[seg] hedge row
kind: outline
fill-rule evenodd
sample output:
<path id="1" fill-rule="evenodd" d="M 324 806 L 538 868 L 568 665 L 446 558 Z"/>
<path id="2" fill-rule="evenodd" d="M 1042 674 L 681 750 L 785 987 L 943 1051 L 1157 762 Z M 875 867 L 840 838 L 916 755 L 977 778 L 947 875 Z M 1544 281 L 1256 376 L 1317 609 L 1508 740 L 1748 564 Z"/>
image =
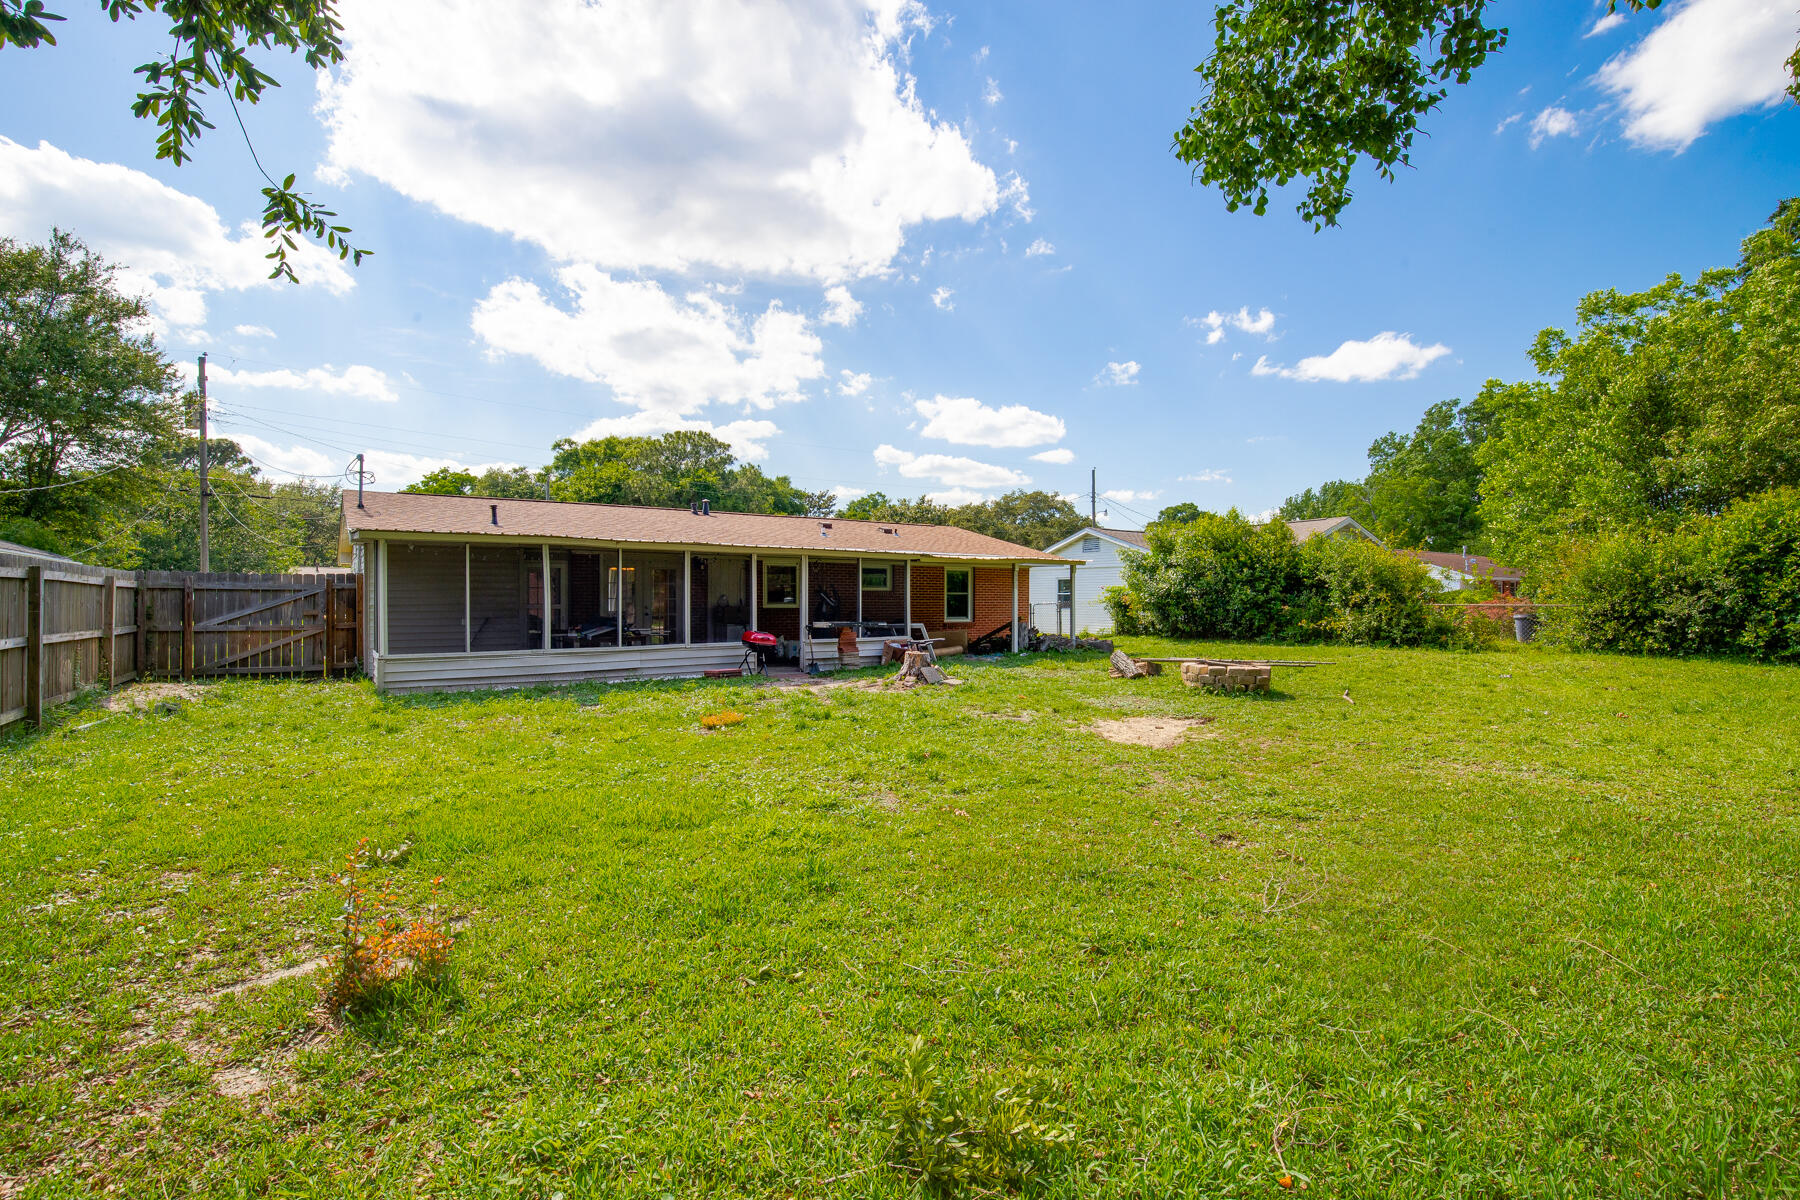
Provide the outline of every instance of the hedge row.
<path id="1" fill-rule="evenodd" d="M 1716 517 L 1702 518 L 1671 531 L 1631 530 L 1575 550 L 1550 590 L 1561 603 L 1546 633 L 1575 648 L 1666 654 L 1731 654 L 1771 661 L 1800 661 L 1800 489 L 1783 487 L 1737 503 Z"/>
<path id="2" fill-rule="evenodd" d="M 1116 633 L 1239 640 L 1309 640 L 1371 645 L 1457 644 L 1471 637 L 1449 615 L 1430 606 L 1439 589 L 1422 564 L 1358 538 L 1316 538 L 1298 545 L 1280 520 L 1256 527 L 1234 512 L 1225 515 L 1207 514 L 1182 525 L 1153 525 L 1146 531 L 1147 550 L 1127 556 L 1123 587 L 1110 589 L 1107 597 Z"/>

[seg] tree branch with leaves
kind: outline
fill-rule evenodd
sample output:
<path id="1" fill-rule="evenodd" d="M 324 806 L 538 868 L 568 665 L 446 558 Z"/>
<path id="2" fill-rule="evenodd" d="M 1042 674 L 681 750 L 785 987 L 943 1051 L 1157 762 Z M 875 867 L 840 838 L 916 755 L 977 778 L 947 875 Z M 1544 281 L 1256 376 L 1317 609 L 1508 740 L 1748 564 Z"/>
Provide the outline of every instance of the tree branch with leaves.
<path id="1" fill-rule="evenodd" d="M 341 27 L 331 0 L 101 0 L 102 11 L 115 23 L 158 12 L 170 22 L 168 53 L 136 68 L 145 88 L 132 104 L 132 114 L 157 125 L 157 156 L 179 166 L 191 159 L 193 147 L 213 125 L 201 101 L 214 91 L 223 94 L 259 172 L 265 180 L 262 228 L 269 245 L 270 277 L 299 281 L 290 258 L 304 239 L 358 265 L 371 251 L 351 244 L 351 227 L 335 222 L 338 214 L 296 188 L 296 175 L 290 173 L 279 183 L 263 166 L 237 106 L 256 103 L 280 82 L 250 59 L 252 50 L 285 51 L 301 55 L 308 68 L 317 71 L 342 62 Z M 42 0 L 0 0 L 0 48 L 32 49 L 57 45 L 52 24 L 66 19 L 47 10 Z"/>

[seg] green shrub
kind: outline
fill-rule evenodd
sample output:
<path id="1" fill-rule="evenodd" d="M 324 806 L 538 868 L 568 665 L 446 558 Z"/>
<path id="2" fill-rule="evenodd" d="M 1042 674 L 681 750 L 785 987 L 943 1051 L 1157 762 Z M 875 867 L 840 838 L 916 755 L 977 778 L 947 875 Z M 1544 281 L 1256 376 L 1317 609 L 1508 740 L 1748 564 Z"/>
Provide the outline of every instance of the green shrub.
<path id="1" fill-rule="evenodd" d="M 1115 636 L 1135 636 L 1146 632 L 1141 613 L 1141 603 L 1128 587 L 1111 585 L 1103 590 L 1103 601 L 1111 619 L 1111 633 Z"/>
<path id="2" fill-rule="evenodd" d="M 1579 648 L 1666 654 L 1738 654 L 1769 661 L 1800 661 L 1800 489 L 1783 488 L 1735 504 L 1716 517 L 1700 518 L 1672 531 L 1630 530 L 1584 547 L 1565 563 L 1553 597 L 1565 606 L 1555 612 L 1547 630 L 1553 638 Z"/>
<path id="3" fill-rule="evenodd" d="M 1278 520 L 1258 528 L 1233 511 L 1225 515 L 1205 514 L 1183 525 L 1152 524 L 1146 531 L 1147 551 L 1126 554 L 1125 579 L 1128 590 L 1138 600 L 1137 615 L 1141 630 L 1173 636 L 1251 639 L 1273 635 L 1289 625 L 1289 598 L 1300 581 L 1300 557 L 1288 527 Z"/>
<path id="4" fill-rule="evenodd" d="M 1335 641 L 1361 645 L 1413 646 L 1427 643 L 1444 644 L 1452 640 L 1456 623 L 1431 605 L 1440 588 L 1421 562 L 1359 538 L 1314 538 L 1299 549 L 1308 587 L 1297 612 L 1297 624 L 1304 633 L 1309 625 Z"/>

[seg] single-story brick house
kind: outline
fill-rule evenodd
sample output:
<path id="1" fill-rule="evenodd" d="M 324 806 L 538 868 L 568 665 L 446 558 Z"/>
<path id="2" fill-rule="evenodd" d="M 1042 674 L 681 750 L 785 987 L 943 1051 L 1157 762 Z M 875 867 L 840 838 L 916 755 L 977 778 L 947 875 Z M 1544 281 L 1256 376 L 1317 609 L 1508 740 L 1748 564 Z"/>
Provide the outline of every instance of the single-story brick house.
<path id="1" fill-rule="evenodd" d="M 802 666 L 839 667 L 840 629 L 856 631 L 856 662 L 876 662 L 885 639 L 898 636 L 986 635 L 1012 623 L 1011 647 L 1018 650 L 1029 618 L 1024 568 L 1069 563 L 1057 556 L 958 528 L 822 518 L 594 504 L 348 490 L 343 494 L 339 557 L 365 577 L 365 662 L 379 689 L 401 691 L 512 686 L 583 679 L 693 676 L 739 664 L 746 630 L 773 632 Z"/>

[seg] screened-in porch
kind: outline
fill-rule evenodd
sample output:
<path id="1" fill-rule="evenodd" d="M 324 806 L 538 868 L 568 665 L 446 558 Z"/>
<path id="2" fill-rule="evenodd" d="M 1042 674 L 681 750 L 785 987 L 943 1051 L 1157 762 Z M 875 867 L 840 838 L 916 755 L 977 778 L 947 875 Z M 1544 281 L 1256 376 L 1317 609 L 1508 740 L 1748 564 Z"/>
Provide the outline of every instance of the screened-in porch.
<path id="1" fill-rule="evenodd" d="M 371 654 L 378 685 L 391 690 L 508 686 L 557 680 L 695 675 L 733 669 L 743 661 L 742 634 L 753 629 L 778 637 L 778 659 L 808 669 L 829 670 L 879 661 L 884 642 L 897 638 L 977 637 L 1003 627 L 1022 606 L 1022 582 L 1015 566 L 683 548 L 379 539 L 361 546 L 362 565 L 372 590 Z"/>

